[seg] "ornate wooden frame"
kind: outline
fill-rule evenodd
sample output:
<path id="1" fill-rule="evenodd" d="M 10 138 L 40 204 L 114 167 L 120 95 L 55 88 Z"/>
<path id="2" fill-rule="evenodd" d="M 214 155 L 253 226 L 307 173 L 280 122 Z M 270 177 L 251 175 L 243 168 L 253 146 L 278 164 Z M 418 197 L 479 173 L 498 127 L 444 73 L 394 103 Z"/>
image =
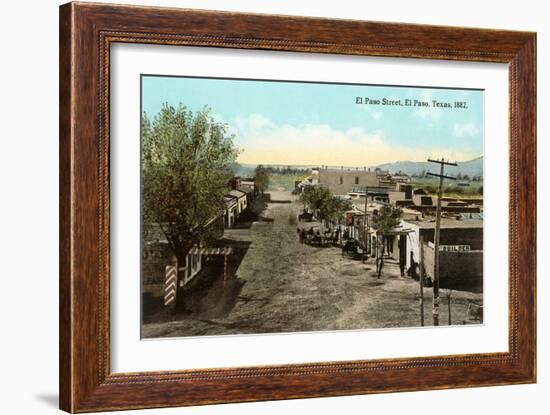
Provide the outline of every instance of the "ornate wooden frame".
<path id="1" fill-rule="evenodd" d="M 60 7 L 60 408 L 70 412 L 80 412 L 343 395 L 536 382 L 536 33 L 312 18 L 80 3 L 70 3 Z M 136 373 L 110 373 L 109 341 L 109 69 L 110 45 L 115 42 L 181 45 L 453 60 L 508 63 L 509 67 L 510 137 L 510 233 L 509 352 L 415 358 L 297 364 L 277 366 Z"/>

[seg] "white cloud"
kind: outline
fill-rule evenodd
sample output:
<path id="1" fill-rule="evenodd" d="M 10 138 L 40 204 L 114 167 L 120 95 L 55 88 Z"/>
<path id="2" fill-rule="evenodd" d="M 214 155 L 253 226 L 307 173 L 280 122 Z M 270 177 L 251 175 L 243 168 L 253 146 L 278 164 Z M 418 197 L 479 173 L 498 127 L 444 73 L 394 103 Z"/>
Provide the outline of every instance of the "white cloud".
<path id="1" fill-rule="evenodd" d="M 249 132 L 259 131 L 265 129 L 271 129 L 276 127 L 272 121 L 265 117 L 259 114 L 252 114 L 245 118 L 241 117 L 237 117 L 235 124 L 237 129 L 242 131 Z"/>
<path id="2" fill-rule="evenodd" d="M 414 114 L 420 118 L 429 120 L 434 121 L 438 121 L 441 116 L 442 108 L 438 107 L 431 107 L 432 103 L 433 97 L 431 90 L 426 90 L 420 95 L 419 100 L 421 101 L 425 101 L 429 102 L 430 106 L 426 107 L 420 107 L 415 110 Z"/>
<path id="3" fill-rule="evenodd" d="M 370 113 L 371 117 L 375 120 L 380 120 L 382 117 L 382 112 L 380 111 L 371 111 Z"/>
<path id="4" fill-rule="evenodd" d="M 471 158 L 475 155 L 450 151 L 446 149 L 430 149 L 431 153 L 424 150 L 406 147 L 400 147 L 389 145 L 383 131 L 376 130 L 368 131 L 363 128 L 358 127 L 341 130 L 336 129 L 326 124 L 308 124 L 297 126 L 286 124 L 279 125 L 259 114 L 253 114 L 247 117 L 239 117 L 233 122 L 236 145 L 243 150 L 237 159 L 243 163 L 283 164 L 306 165 L 323 165 L 370 166 L 387 162 L 402 160 L 424 161 L 429 154 L 435 154 L 455 160 L 462 160 Z"/>
<path id="5" fill-rule="evenodd" d="M 383 115 L 382 111 L 373 109 L 372 107 L 368 106 L 363 106 L 363 109 L 364 107 L 366 111 L 373 120 L 377 121 L 381 119 Z"/>
<path id="6" fill-rule="evenodd" d="M 459 123 L 455 124 L 453 129 L 453 133 L 455 137 L 461 138 L 469 136 L 473 136 L 478 135 L 479 131 L 475 124 L 471 123 L 469 123 L 457 124 Z"/>

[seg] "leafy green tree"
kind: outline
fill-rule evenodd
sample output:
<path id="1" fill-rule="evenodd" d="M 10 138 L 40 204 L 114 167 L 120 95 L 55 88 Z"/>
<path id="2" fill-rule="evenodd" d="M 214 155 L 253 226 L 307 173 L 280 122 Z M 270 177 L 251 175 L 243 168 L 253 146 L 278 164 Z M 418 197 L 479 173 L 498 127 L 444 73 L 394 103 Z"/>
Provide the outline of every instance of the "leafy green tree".
<path id="1" fill-rule="evenodd" d="M 379 279 L 381 276 L 382 270 L 384 263 L 384 259 L 385 248 L 387 241 L 387 235 L 396 227 L 401 223 L 401 219 L 403 215 L 401 208 L 388 205 L 384 205 L 373 218 L 373 226 L 376 230 L 379 243 L 381 246 L 379 258 L 377 258 L 378 274 Z"/>
<path id="2" fill-rule="evenodd" d="M 332 196 L 330 192 L 327 188 L 320 186 L 310 186 L 305 189 L 301 196 L 305 206 L 316 216 L 319 217 L 319 212 L 328 199 L 330 199 Z"/>
<path id="3" fill-rule="evenodd" d="M 142 174 L 143 198 L 143 222 L 159 226 L 166 237 L 180 265 L 185 263 L 185 258 L 191 248 L 198 242 L 211 237 L 209 223 L 224 210 L 223 197 L 227 190 L 226 183 L 231 174 L 231 167 L 235 161 L 238 151 L 233 143 L 233 136 L 227 135 L 227 126 L 214 120 L 211 116 L 208 108 L 194 113 L 181 104 L 176 108 L 165 103 L 156 117 L 151 121 L 144 112 L 142 116 Z"/>
<path id="4" fill-rule="evenodd" d="M 255 178 L 255 184 L 258 189 L 261 192 L 262 196 L 267 188 L 268 188 L 269 184 L 269 174 L 262 164 L 259 164 L 255 169 L 254 180 Z"/>
<path id="5" fill-rule="evenodd" d="M 330 195 L 330 197 L 326 199 L 322 205 L 319 210 L 319 220 L 324 221 L 326 226 L 330 223 L 336 222 L 340 220 L 346 211 L 352 210 L 352 203 L 348 200 L 340 198 Z"/>
<path id="6" fill-rule="evenodd" d="M 311 186 L 306 188 L 305 188 L 301 196 L 305 206 L 321 221 L 325 221 L 325 224 L 339 220 L 346 211 L 351 209 L 352 205 L 350 201 L 334 196 L 327 188 L 320 186 Z"/>

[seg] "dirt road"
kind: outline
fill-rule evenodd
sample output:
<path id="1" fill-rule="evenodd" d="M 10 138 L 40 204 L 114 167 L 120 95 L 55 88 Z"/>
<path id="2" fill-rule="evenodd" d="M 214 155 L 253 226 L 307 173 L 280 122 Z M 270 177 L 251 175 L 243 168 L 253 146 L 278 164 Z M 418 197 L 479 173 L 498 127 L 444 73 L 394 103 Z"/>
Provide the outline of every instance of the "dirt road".
<path id="1" fill-rule="evenodd" d="M 363 263 L 359 260 L 342 257 L 340 249 L 335 247 L 314 247 L 298 243 L 296 216 L 302 206 L 287 192 L 272 191 L 267 205 L 257 206 L 258 214 L 254 221 L 225 231 L 224 240 L 234 246 L 240 246 L 242 256 L 232 265 L 234 278 L 225 284 L 218 278 L 192 300 L 192 312 L 174 316 L 163 312 L 151 317 L 143 327 L 143 337 L 211 335 L 251 333 L 290 332 L 391 327 L 413 327 L 419 325 L 419 306 L 418 283 L 408 277 L 400 278 L 397 264 L 387 260 L 381 280 L 376 278 L 374 260 Z M 453 324 L 474 323 L 467 316 L 468 301 L 481 301 L 482 294 L 454 291 L 451 306 Z M 425 304 L 426 325 L 431 324 L 431 292 L 427 289 Z M 441 297 L 441 324 L 447 324 L 447 302 L 444 289 Z"/>

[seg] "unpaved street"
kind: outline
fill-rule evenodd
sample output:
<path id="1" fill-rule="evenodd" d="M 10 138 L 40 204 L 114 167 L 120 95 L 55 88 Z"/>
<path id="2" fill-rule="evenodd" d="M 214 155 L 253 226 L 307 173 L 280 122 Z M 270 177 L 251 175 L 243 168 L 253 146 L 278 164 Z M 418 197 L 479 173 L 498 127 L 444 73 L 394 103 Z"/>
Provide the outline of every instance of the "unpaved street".
<path id="1" fill-rule="evenodd" d="M 343 257 L 338 247 L 314 247 L 298 243 L 296 216 L 302 207 L 288 192 L 270 191 L 271 200 L 265 205 L 257 204 L 258 215 L 250 222 L 243 222 L 235 229 L 226 229 L 223 242 L 227 245 L 235 246 L 240 255 L 230 263 L 233 275 L 224 285 L 222 278 L 216 278 L 207 286 L 201 288 L 189 298 L 190 311 L 176 316 L 162 309 L 143 321 L 143 337 L 153 337 L 286 332 L 393 327 L 416 327 L 420 320 L 418 283 L 408 277 L 400 277 L 397 264 L 390 261 L 386 262 L 381 280 L 376 278 L 374 259 L 363 263 L 359 260 Z M 453 291 L 452 296 L 452 324 L 475 323 L 467 315 L 468 301 L 481 301 L 482 294 Z M 431 324 L 431 289 L 425 288 L 425 322 Z M 441 324 L 448 324 L 446 290 L 441 291 Z"/>

